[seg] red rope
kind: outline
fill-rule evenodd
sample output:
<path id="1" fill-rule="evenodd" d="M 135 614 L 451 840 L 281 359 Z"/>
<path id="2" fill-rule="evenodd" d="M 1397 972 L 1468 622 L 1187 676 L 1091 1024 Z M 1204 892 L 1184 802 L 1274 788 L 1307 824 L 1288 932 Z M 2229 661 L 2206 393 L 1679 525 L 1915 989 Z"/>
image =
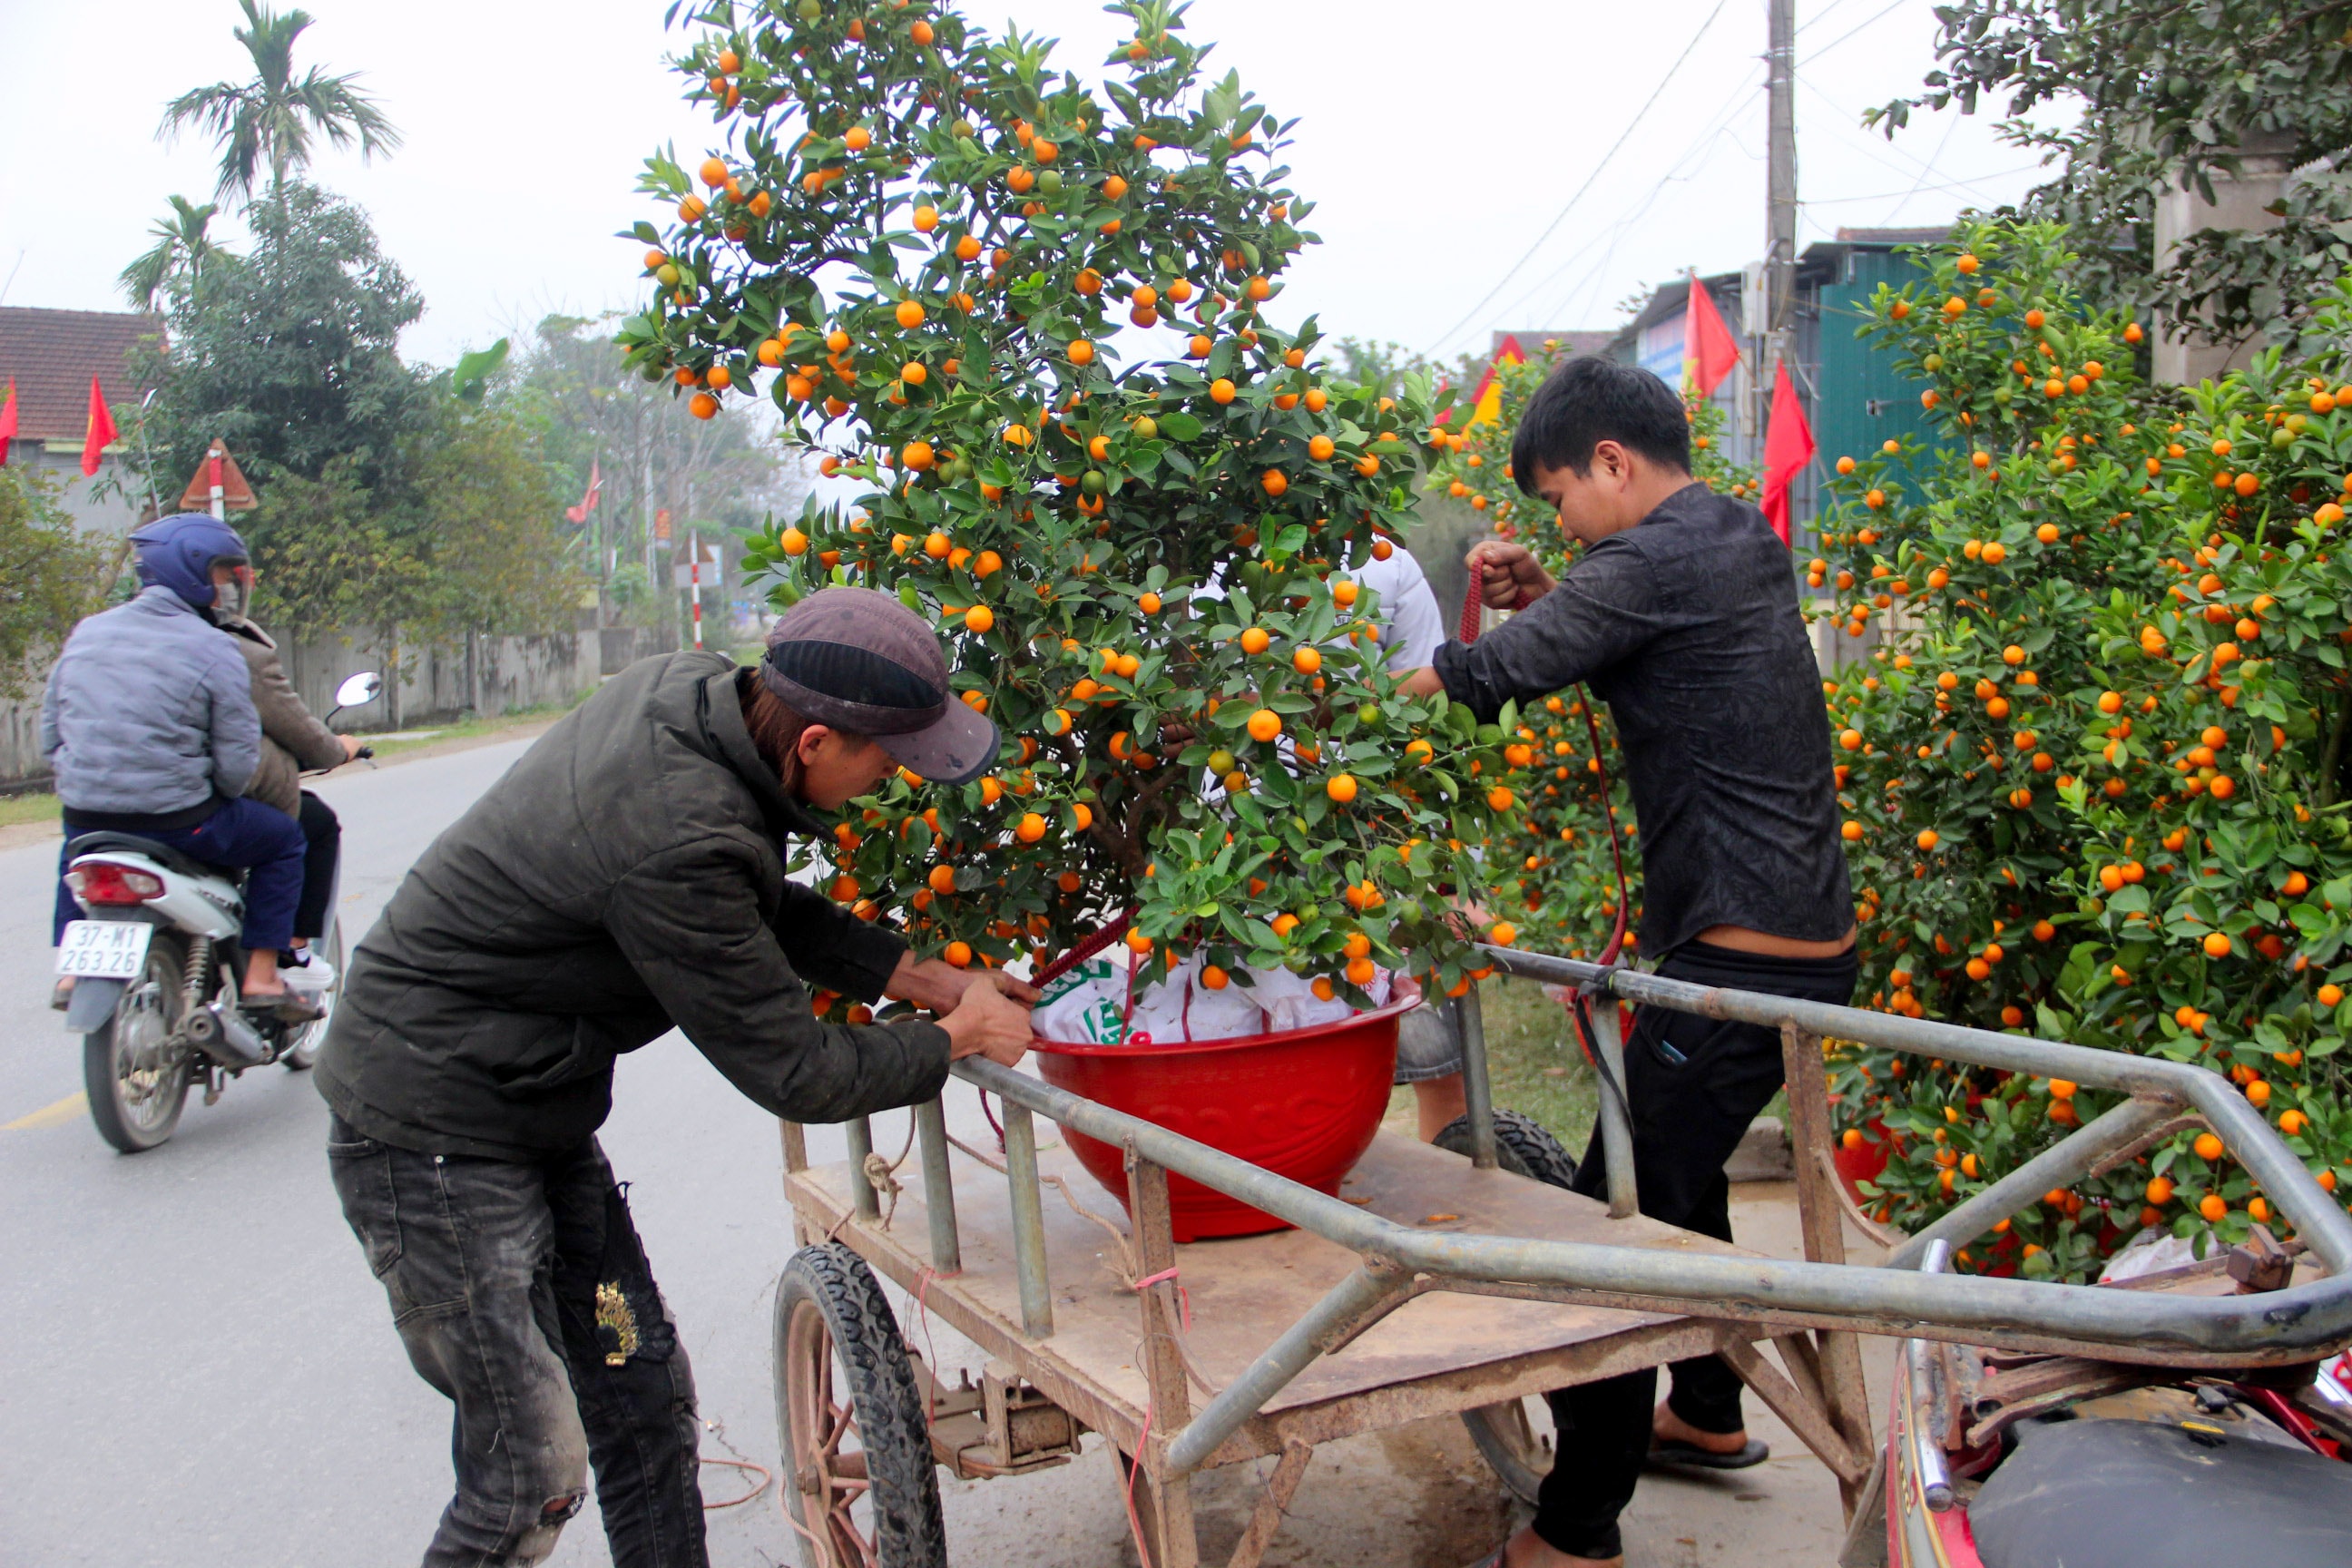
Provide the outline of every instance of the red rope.
<path id="1" fill-rule="evenodd" d="M 1590 691 L 1580 687 L 1579 698 L 1587 724 L 1601 788 L 1601 796 L 1610 837 L 1617 894 L 1617 911 L 1612 935 L 1598 962 L 1604 968 L 1613 963 L 1619 956 L 1626 932 L 1630 902 L 1619 835 L 1614 817 L 1610 778 L 1602 755 L 1602 743 Z M 1459 640 L 1466 645 L 1475 643 L 1480 633 L 1485 605 L 1483 569 L 1474 568 L 1460 622 Z M 1526 608 L 1528 603 L 1524 589 L 1515 608 Z"/>
<path id="2" fill-rule="evenodd" d="M 1602 743 L 1589 690 L 1580 688 L 1580 700 L 1584 711 L 1601 786 L 1601 797 L 1609 831 L 1617 896 L 1617 910 L 1611 938 L 1597 962 L 1603 969 L 1616 963 L 1626 934 L 1630 900 L 1619 833 L 1615 823 L 1611 782 L 1605 763 L 1601 762 Z"/>
<path id="3" fill-rule="evenodd" d="M 1136 910 L 1129 909 L 1116 917 L 1097 933 L 1082 942 L 1066 953 L 1034 974 L 1029 983 L 1041 989 L 1076 966 L 1101 952 L 1125 932 Z"/>
<path id="4" fill-rule="evenodd" d="M 1475 643 L 1482 628 L 1484 605 L 1483 584 L 1483 568 L 1474 568 L 1459 623 L 1458 639 L 1466 645 Z"/>
<path id="5" fill-rule="evenodd" d="M 1139 1432 L 1134 1458 L 1125 1481 L 1124 1499 L 1140 1563 L 1149 1563 L 1154 1560 L 1146 1543 L 1133 1500 L 1136 1473 L 1141 1468 L 1156 1412 L 1156 1397 L 1150 1391 L 1150 1376 L 1146 1372 L 1147 1406 Z M 1132 1283 L 1129 1289 L 1139 1294 L 1161 1283 L 1175 1283 L 1180 1306 L 1180 1315 L 1183 1331 L 1189 1335 L 1192 1326 L 1188 1296 L 1174 1266 Z"/>

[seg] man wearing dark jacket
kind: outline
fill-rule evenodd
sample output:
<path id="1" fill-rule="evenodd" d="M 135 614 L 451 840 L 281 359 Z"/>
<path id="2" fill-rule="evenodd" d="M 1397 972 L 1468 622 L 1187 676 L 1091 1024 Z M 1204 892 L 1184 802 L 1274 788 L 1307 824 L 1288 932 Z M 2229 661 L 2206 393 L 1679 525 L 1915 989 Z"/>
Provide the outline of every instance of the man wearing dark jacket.
<path id="1" fill-rule="evenodd" d="M 1662 975 L 1702 984 L 1844 1005 L 1856 980 L 1853 900 L 1839 831 L 1828 722 L 1787 550 L 1755 507 L 1715 493 L 1689 474 L 1687 417 L 1677 396 L 1648 371 L 1586 357 L 1556 370 L 1529 401 L 1514 440 L 1511 470 L 1523 490 L 1550 504 L 1584 552 L 1556 583 L 1525 546 L 1489 541 L 1471 553 L 1489 605 L 1523 611 L 1475 644 L 1447 643 L 1406 689 L 1446 693 L 1490 721 L 1506 701 L 1526 702 L 1582 681 L 1611 706 L 1639 826 L 1643 883 L 1639 946 Z M 1652 1412 L 1655 1373 L 1645 1370 L 1552 1394 L 1559 1442 L 1532 1522 L 1479 1568 L 1588 1568 L 1623 1562 L 1617 1522 L 1647 1457 L 1706 1468 L 1741 1468 L 1768 1456 L 1744 1431 L 1738 1378 L 1716 1356 L 1676 1363 L 1669 1399 Z M 1727 1163 L 1749 1123 L 1780 1087 L 1783 1059 L 1777 1030 L 1641 1007 L 1626 1048 L 1626 1083 L 1641 1212 L 1728 1241 Z M 1606 1174 L 1597 1127 L 1575 1183 L 1589 1196 L 1604 1192 Z"/>
<path id="2" fill-rule="evenodd" d="M 995 759 L 995 727 L 952 696 L 940 643 L 897 599 L 866 590 L 826 589 L 780 616 L 756 672 L 715 654 L 685 652 L 638 661 L 557 725 L 421 857 L 355 954 L 317 1073 L 332 1114 L 329 1152 L 336 1185 L 418 1373 L 454 1402 L 457 1490 L 425 1559 L 427 1568 L 538 1563 L 582 1502 L 591 1461 L 614 1563 L 683 1568 L 704 1563 L 694 1391 L 687 1361 L 595 1133 L 609 1110 L 614 1059 L 677 1026 L 745 1096 L 778 1116 L 826 1123 L 932 1098 L 961 1055 L 1017 1063 L 1029 1040 L 1026 986 L 912 959 L 900 938 L 784 877 L 782 839 L 824 830 L 805 808 L 836 809 L 904 765 L 942 784 L 968 782 Z M 810 984 L 873 1002 L 886 994 L 932 1009 L 940 1020 L 848 1027 L 814 1016 Z"/>

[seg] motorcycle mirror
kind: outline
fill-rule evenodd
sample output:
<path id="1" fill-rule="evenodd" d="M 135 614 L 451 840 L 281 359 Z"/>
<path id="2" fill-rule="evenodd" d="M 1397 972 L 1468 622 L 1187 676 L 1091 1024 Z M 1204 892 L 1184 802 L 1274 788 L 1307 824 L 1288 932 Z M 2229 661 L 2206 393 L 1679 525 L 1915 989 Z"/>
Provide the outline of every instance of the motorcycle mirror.
<path id="1" fill-rule="evenodd" d="M 366 671 L 352 676 L 340 685 L 335 693 L 335 705 L 338 710 L 365 705 L 373 701 L 381 693 L 383 683 L 381 675 L 373 671 Z"/>

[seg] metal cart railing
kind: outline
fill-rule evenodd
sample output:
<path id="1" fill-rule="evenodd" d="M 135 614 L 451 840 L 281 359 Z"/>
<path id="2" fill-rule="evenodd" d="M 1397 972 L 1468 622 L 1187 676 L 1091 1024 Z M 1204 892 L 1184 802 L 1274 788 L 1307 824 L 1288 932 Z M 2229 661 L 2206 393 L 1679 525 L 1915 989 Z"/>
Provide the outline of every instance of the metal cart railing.
<path id="1" fill-rule="evenodd" d="M 1836 1475 L 1849 1515 L 1865 1508 L 1880 1485 L 1857 1333 L 1941 1340 L 2139 1364 L 2216 1369 L 2312 1363 L 2352 1342 L 2352 1222 L 2225 1078 L 2191 1066 L 1839 1006 L 1692 985 L 1632 971 L 1490 946 L 1484 952 L 1506 975 L 1590 988 L 1595 996 L 1779 1027 L 1783 1043 L 1805 1260 L 1766 1259 L 1638 1216 L 1628 1123 L 1612 1095 L 1600 1106 L 1610 1176 L 1607 1207 L 1499 1171 L 1475 988 L 1463 1008 L 1471 1163 L 1385 1133 L 1364 1165 L 1372 1195 L 1328 1196 L 1189 1139 L 982 1059 L 958 1063 L 955 1075 L 1004 1101 L 1003 1160 L 967 1151 L 1004 1180 L 1004 1205 L 959 1204 L 942 1104 L 918 1107 L 921 1185 L 893 1205 L 907 1228 L 886 1226 L 866 1121 L 848 1123 L 848 1163 L 813 1168 L 800 1127 L 784 1125 L 787 1184 L 803 1239 L 836 1238 L 981 1345 L 994 1362 L 982 1389 L 942 1390 L 924 1368 L 934 1456 L 965 1474 L 1004 1474 L 1067 1457 L 1082 1426 L 1108 1436 L 1125 1458 L 1144 1547 L 1160 1568 L 1190 1568 L 1199 1561 L 1186 1483 L 1202 1468 L 1265 1455 L 1282 1456 L 1231 1563 L 1254 1568 L 1320 1440 L 1716 1350 Z M 2317 1281 L 2258 1295 L 2185 1297 L 1922 1269 L 2052 1189 L 2132 1157 L 2193 1120 L 2210 1126 L 2258 1183 L 2326 1273 Z M 1846 1267 L 1823 1063 L 1824 1037 L 2110 1089 L 2129 1097 L 1899 1245 L 1881 1267 Z M 1126 1151 L 1132 1222 L 1118 1289 L 1071 1280 L 1071 1218 L 1045 1205 L 1037 1117 Z M 1225 1317 L 1271 1342 L 1215 1374 L 1189 1355 L 1179 1283 L 1212 1279 L 1225 1261 L 1271 1283 Z M 1165 1197 L 1172 1171 L 1297 1226 L 1262 1242 L 1173 1243 Z M 866 1495 L 863 1479 L 831 1477 L 808 1432 L 786 1431 L 787 1493 L 812 1563 L 860 1560 L 810 1524 Z M 1405 1304 L 1437 1297 L 1484 1299 L 1499 1317 L 1453 1329 L 1445 1354 L 1393 1331 L 1374 1356 L 1366 1337 Z M 1442 1190 L 1460 1215 L 1538 1233 L 1487 1233 L 1417 1222 L 1402 1193 Z M 1593 1009 L 1601 1067 L 1623 1082 L 1615 1006 Z M 1286 1322 L 1269 1316 L 1308 1275 L 1330 1282 Z M 1582 1310 L 1584 1328 L 1560 1331 L 1535 1303 Z M 1331 1371 L 1310 1399 L 1292 1387 L 1319 1363 Z M 1113 1311 L 1131 1313 L 1119 1339 L 1096 1331 Z M 975 1223 L 987 1233 L 978 1258 L 965 1247 Z"/>

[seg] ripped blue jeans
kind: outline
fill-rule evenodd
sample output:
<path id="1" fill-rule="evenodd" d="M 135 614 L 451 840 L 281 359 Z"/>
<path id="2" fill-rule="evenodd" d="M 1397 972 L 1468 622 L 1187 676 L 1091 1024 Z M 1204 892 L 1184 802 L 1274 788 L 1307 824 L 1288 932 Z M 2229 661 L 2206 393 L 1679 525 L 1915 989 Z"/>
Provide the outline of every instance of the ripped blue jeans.
<path id="1" fill-rule="evenodd" d="M 615 1568 L 708 1568 L 698 1470 L 698 1429 L 690 1366 L 648 1268 L 622 1192 L 595 1142 L 535 1164 L 413 1152 L 363 1137 L 337 1117 L 330 1126 L 329 1159 L 342 1209 L 389 1299 L 396 1328 L 418 1375 L 454 1404 L 455 1493 L 423 1558 L 425 1568 L 527 1568 L 544 1560 L 583 1500 L 590 1466 Z"/>

